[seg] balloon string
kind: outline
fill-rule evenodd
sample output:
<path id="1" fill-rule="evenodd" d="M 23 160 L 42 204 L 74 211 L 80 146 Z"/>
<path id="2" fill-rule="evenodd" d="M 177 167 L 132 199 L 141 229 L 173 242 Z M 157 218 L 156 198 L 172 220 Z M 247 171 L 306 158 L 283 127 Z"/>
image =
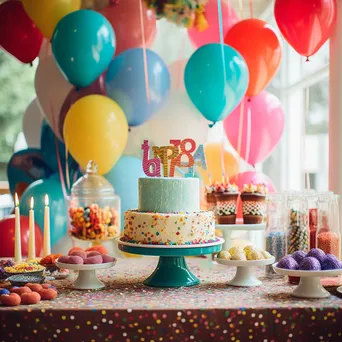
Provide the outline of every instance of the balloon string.
<path id="1" fill-rule="evenodd" d="M 142 1 L 140 0 L 138 0 L 139 4 L 140 12 L 140 21 L 142 36 L 143 55 L 144 63 L 145 84 L 146 90 L 146 94 L 148 103 L 150 103 L 150 93 L 149 88 L 148 69 L 147 63 L 146 44 L 145 38 L 144 23 L 143 12 Z"/>
<path id="2" fill-rule="evenodd" d="M 303 141 L 304 161 L 306 161 L 306 120 L 308 116 L 309 112 L 310 91 L 310 89 L 309 88 L 310 87 L 306 88 L 305 99 L 305 112 L 303 126 Z M 310 190 L 311 188 L 310 180 L 310 176 L 308 172 L 307 171 L 305 176 L 306 182 L 306 189 Z"/>
<path id="3" fill-rule="evenodd" d="M 179 62 L 179 69 L 177 75 L 177 77 L 176 88 L 179 89 L 181 88 L 183 76 L 182 69 L 183 71 L 183 63 L 185 47 L 186 37 L 183 31 L 182 39 L 180 47 L 179 59 L 178 60 L 183 62 Z"/>
<path id="4" fill-rule="evenodd" d="M 231 0 L 227 0 L 228 12 L 228 22 L 230 20 L 231 16 L 231 7 L 232 3 L 231 5 Z"/>
<path id="5" fill-rule="evenodd" d="M 249 0 L 249 5 L 250 13 L 250 17 L 253 18 L 253 7 L 252 0 Z"/>
<path id="6" fill-rule="evenodd" d="M 251 147 L 251 110 L 250 103 L 248 100 L 247 105 L 247 130 L 246 147 L 246 155 L 245 159 L 248 163 Z"/>
<path id="7" fill-rule="evenodd" d="M 244 106 L 245 102 L 244 98 L 241 102 L 240 107 L 239 128 L 238 135 L 238 147 L 237 151 L 240 158 L 241 158 L 241 150 L 243 130 L 244 118 Z"/>
<path id="8" fill-rule="evenodd" d="M 240 18 L 243 19 L 244 17 L 244 5 L 243 1 L 245 0 L 239 0 L 239 1 L 238 5 L 239 3 Z"/>
<path id="9" fill-rule="evenodd" d="M 68 148 L 66 143 L 65 145 L 65 150 L 66 166 L 66 179 L 67 187 L 68 191 L 69 191 L 71 187 L 70 186 L 70 176 L 69 171 L 68 154 Z"/>
<path id="10" fill-rule="evenodd" d="M 226 173 L 224 159 L 224 142 L 222 142 L 220 146 L 220 153 L 221 169 L 222 173 L 223 183 L 225 183 L 225 179 Z"/>

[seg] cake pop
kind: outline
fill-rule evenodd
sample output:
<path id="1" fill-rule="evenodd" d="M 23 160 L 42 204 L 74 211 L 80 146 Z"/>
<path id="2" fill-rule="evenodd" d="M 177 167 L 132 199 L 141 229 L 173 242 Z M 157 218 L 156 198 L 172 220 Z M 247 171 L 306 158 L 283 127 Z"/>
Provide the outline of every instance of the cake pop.
<path id="1" fill-rule="evenodd" d="M 327 270 L 338 269 L 342 268 L 342 264 L 341 263 L 335 255 L 331 254 L 327 254 L 325 257 L 324 261 L 322 263 L 322 270 Z"/>
<path id="2" fill-rule="evenodd" d="M 313 248 L 308 252 L 306 256 L 309 257 L 313 257 L 315 258 L 322 264 L 326 257 L 324 251 L 318 248 Z"/>
<path id="3" fill-rule="evenodd" d="M 311 257 L 305 257 L 301 262 L 299 265 L 299 269 L 302 270 L 313 271 L 317 271 L 321 270 L 321 265 L 317 258 Z"/>
<path id="4" fill-rule="evenodd" d="M 278 262 L 277 267 L 280 268 L 288 269 L 293 270 L 297 270 L 299 266 L 298 265 L 297 261 L 290 255 L 287 255 Z"/>
<path id="5" fill-rule="evenodd" d="M 297 251 L 292 254 L 292 258 L 296 260 L 295 261 L 299 264 L 302 261 L 305 256 L 306 258 L 306 254 L 305 252 L 300 250 L 301 251 Z"/>

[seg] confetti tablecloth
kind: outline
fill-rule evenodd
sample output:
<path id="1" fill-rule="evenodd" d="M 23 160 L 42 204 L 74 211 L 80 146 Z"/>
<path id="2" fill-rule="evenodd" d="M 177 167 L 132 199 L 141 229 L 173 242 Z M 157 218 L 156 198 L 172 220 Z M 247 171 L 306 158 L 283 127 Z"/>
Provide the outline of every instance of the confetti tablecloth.
<path id="1" fill-rule="evenodd" d="M 59 288 L 59 297 L 53 301 L 43 301 L 36 305 L 27 306 L 23 305 L 14 308 L 0 307 L 0 341 L 149 341 L 250 341 L 342 341 L 342 299 L 337 296 L 336 288 L 330 288 L 332 294 L 329 298 L 317 300 L 304 300 L 292 298 L 289 294 L 293 288 L 282 279 L 263 279 L 263 285 L 255 288 L 239 288 L 229 287 L 225 284 L 232 276 L 234 269 L 211 263 L 204 259 L 188 259 L 188 263 L 193 272 L 201 279 L 201 285 L 189 288 L 165 289 L 145 287 L 141 282 L 151 273 L 156 265 L 157 258 L 139 258 L 135 259 L 120 259 L 114 268 L 99 272 L 100 277 L 107 285 L 107 289 L 100 291 L 77 291 L 69 288 L 72 279 L 52 282 Z"/>

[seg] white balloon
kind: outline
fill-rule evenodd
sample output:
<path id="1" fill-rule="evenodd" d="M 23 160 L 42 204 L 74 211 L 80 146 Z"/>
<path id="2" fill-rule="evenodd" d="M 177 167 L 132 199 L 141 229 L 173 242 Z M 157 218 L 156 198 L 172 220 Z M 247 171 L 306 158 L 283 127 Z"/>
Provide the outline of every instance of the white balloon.
<path id="1" fill-rule="evenodd" d="M 43 117 L 44 117 L 38 102 L 37 98 L 34 98 L 29 105 L 26 110 L 23 117 L 23 126 L 22 126 L 27 145 L 30 148 L 40 148 L 41 126 L 42 128 Z"/>
<path id="2" fill-rule="evenodd" d="M 56 135 L 62 140 L 62 139 L 59 133 L 59 127 L 58 122 L 62 105 L 63 105 L 65 99 L 70 91 L 73 87 L 65 78 L 57 66 L 53 56 L 48 54 L 40 60 L 35 77 L 35 87 L 38 100 L 46 119 Z"/>

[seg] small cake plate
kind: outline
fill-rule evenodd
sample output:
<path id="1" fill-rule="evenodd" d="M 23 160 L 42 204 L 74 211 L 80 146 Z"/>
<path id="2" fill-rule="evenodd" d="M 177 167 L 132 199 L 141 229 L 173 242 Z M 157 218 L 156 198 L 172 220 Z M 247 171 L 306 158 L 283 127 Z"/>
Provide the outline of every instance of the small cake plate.
<path id="1" fill-rule="evenodd" d="M 61 268 L 72 270 L 79 271 L 77 278 L 73 284 L 73 288 L 82 290 L 86 290 L 101 289 L 105 287 L 105 284 L 103 283 L 97 278 L 96 273 L 97 270 L 110 268 L 114 266 L 116 261 L 107 263 L 97 264 L 70 264 L 58 262 L 56 259 L 56 265 Z"/>
<path id="2" fill-rule="evenodd" d="M 292 296 L 302 298 L 325 298 L 330 296 L 330 293 L 324 289 L 324 288 L 321 284 L 320 278 L 327 277 L 333 277 L 342 274 L 342 269 L 331 270 L 319 271 L 313 271 L 293 270 L 278 268 L 276 264 L 272 265 L 275 272 L 281 275 L 285 275 L 289 276 L 300 277 L 300 281 L 299 284 L 291 294 Z"/>
<path id="3" fill-rule="evenodd" d="M 263 224 L 216 224 L 215 228 L 222 231 L 225 242 L 223 246 L 223 250 L 229 250 L 232 246 L 232 241 L 231 236 L 233 231 L 247 231 L 251 232 L 258 231 L 265 231 L 266 227 L 266 224 L 262 223 Z"/>
<path id="4" fill-rule="evenodd" d="M 218 240 L 207 244 L 185 245 L 151 245 L 130 243 L 123 241 L 119 238 L 118 241 L 119 249 L 125 252 L 134 254 L 154 256 L 159 256 L 159 261 L 155 270 L 144 282 L 145 285 L 156 287 L 178 287 L 198 285 L 200 281 L 188 268 L 184 257 L 208 254 L 219 252 L 224 241 L 221 237 L 216 239 Z"/>
<path id="5" fill-rule="evenodd" d="M 217 263 L 228 266 L 237 267 L 236 273 L 233 279 L 232 278 L 227 284 L 231 286 L 244 287 L 249 287 L 258 286 L 262 284 L 260 280 L 256 278 L 255 273 L 255 267 L 269 265 L 274 263 L 275 259 L 273 256 L 272 258 L 260 260 L 249 260 L 245 261 L 241 260 L 228 260 L 216 258 Z"/>

